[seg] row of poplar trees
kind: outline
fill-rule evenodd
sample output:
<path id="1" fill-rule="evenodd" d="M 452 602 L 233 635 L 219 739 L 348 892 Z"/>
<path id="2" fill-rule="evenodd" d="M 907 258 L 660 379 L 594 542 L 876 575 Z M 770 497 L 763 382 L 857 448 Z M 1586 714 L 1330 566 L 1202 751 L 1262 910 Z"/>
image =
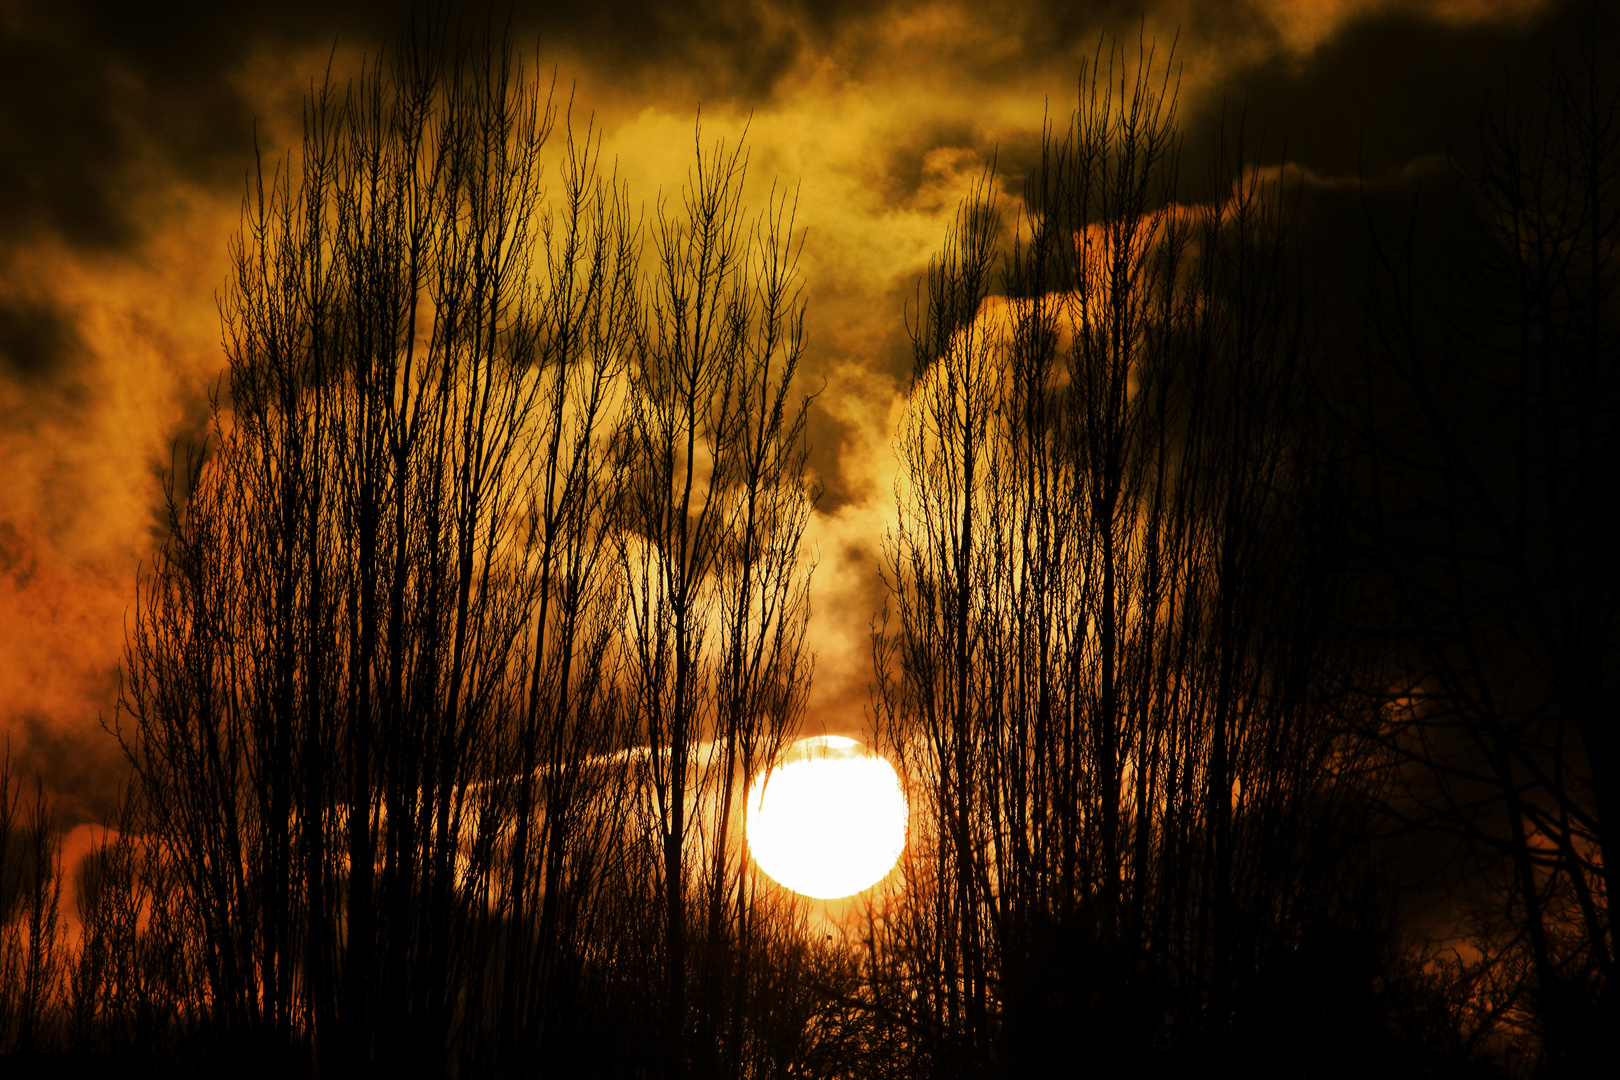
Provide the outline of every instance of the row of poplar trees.
<path id="1" fill-rule="evenodd" d="M 805 340 L 790 202 L 778 196 L 756 217 L 741 203 L 746 161 L 735 146 L 699 150 L 678 203 L 659 202 L 646 226 L 589 138 L 564 121 L 507 43 L 418 34 L 343 88 L 322 87 L 307 101 L 301 150 L 253 176 L 221 306 L 229 374 L 205 456 L 186 463 L 191 487 L 170 492 L 172 535 L 145 575 L 130 630 L 120 727 L 139 780 L 131 831 L 154 843 L 163 886 L 147 897 L 150 945 L 168 956 L 136 985 L 110 980 L 128 1011 L 163 1002 L 222 1067 L 256 1063 L 271 1075 L 755 1074 L 794 1050 L 794 1000 L 780 1000 L 793 913 L 755 890 L 740 851 L 741 787 L 797 725 L 810 670 L 803 644 L 809 570 L 799 544 L 814 497 L 804 472 L 806 400 L 792 389 Z"/>
<path id="2" fill-rule="evenodd" d="M 899 438 L 898 516 L 885 559 L 890 605 L 874 636 L 877 718 L 885 748 L 906 764 L 922 819 L 902 867 L 906 899 L 869 927 L 871 997 L 901 1022 L 894 1051 L 929 1075 L 1035 1075 L 1074 1068 L 1176 1075 L 1211 1058 L 1266 1075 L 1450 1074 L 1471 1068 L 1583 1076 L 1616 1054 L 1612 850 L 1618 602 L 1607 513 L 1620 429 L 1620 89 L 1599 28 L 1530 95 L 1488 105 L 1478 147 L 1439 173 L 1415 202 L 1372 184 L 1348 209 L 1301 169 L 1261 168 L 1217 148 L 1205 183 L 1184 180 L 1172 65 L 1114 49 L 1083 71 L 1076 111 L 1047 130 L 1010 223 L 988 183 L 966 200 L 918 295 L 910 400 Z M 1350 210 L 1366 244 L 1304 251 L 1300 237 L 1333 235 L 1322 215 Z M 1321 267 L 1360 251 L 1361 267 Z"/>
<path id="3" fill-rule="evenodd" d="M 908 314 L 916 358 L 897 442 L 896 516 L 884 548 L 888 607 L 873 632 L 873 735 L 909 783 L 912 832 L 898 871 L 833 923 L 759 876 L 740 842 L 744 785 L 798 733 L 809 685 L 806 400 L 794 381 L 807 344 L 790 199 L 747 210 L 741 149 L 698 145 L 684 190 L 646 215 L 503 41 L 415 35 L 349 84 L 310 96 L 300 152 L 254 173 L 221 307 L 229 371 L 206 448 L 174 472 L 168 541 L 146 571 L 132 615 L 118 728 L 136 770 L 127 819 L 79 875 L 77 944 L 58 943 L 43 810 L 33 816 L 31 878 L 1 857 L 0 1027 L 42 1031 L 43 971 L 63 956 L 59 1022 L 78 1046 L 269 1075 L 967 1077 L 1103 1071 L 1166 1076 L 1216 1060 L 1262 1075 L 1580 1073 L 1612 1046 L 1614 942 L 1603 829 L 1612 827 L 1615 580 L 1600 495 L 1613 470 L 1620 103 L 1599 53 L 1557 75 L 1542 113 L 1492 112 L 1474 174 L 1451 173 L 1448 246 L 1424 243 L 1431 216 L 1370 207 L 1363 289 L 1326 313 L 1298 242 L 1309 177 L 1250 163 L 1240 137 L 1184 170 L 1171 62 L 1112 48 L 1084 67 L 1075 112 L 1046 128 L 1017 205 L 1004 213 L 989 179 L 966 199 Z M 1451 887 L 1406 888 L 1417 864 Z"/>
<path id="4" fill-rule="evenodd" d="M 1080 1055 L 1106 1069 L 1151 1068 L 1192 1047 L 1254 1059 L 1298 1045 L 1287 1011 L 1273 1011 L 1253 1033 L 1239 1030 L 1272 956 L 1310 933 L 1358 929 L 1365 879 L 1357 850 L 1365 790 L 1348 736 L 1354 670 L 1336 632 L 1341 544 L 1333 477 L 1324 466 L 1304 294 L 1289 247 L 1289 205 L 1277 175 L 1253 169 L 1203 203 L 1184 203 L 1171 68 L 1146 51 L 1088 66 L 1068 125 L 1049 128 L 1011 231 L 987 191 L 965 203 L 919 304 L 912 397 L 901 439 L 900 515 L 890 548 L 891 620 L 877 639 L 881 717 L 888 743 L 927 784 L 932 829 L 906 865 L 914 902 L 891 932 L 887 975 L 897 1009 L 919 1014 L 917 1054 L 973 1074 L 995 1062 L 1010 1075 L 1034 1075 Z M 1216 186 L 1231 183 L 1226 159 L 1211 167 Z"/>

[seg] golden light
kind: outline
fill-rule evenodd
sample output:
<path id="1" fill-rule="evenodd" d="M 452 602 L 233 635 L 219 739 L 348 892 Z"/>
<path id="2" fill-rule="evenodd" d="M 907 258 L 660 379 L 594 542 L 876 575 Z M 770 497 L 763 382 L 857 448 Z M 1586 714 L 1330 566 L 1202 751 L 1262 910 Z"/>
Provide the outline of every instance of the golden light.
<path id="1" fill-rule="evenodd" d="M 851 739 L 835 736 L 816 736 L 795 742 L 777 767 L 756 777 L 748 790 L 746 838 L 755 862 L 773 880 L 798 893 L 818 899 L 834 899 L 851 895 L 877 884 L 892 869 L 905 846 L 909 808 L 898 775 L 888 761 Z"/>

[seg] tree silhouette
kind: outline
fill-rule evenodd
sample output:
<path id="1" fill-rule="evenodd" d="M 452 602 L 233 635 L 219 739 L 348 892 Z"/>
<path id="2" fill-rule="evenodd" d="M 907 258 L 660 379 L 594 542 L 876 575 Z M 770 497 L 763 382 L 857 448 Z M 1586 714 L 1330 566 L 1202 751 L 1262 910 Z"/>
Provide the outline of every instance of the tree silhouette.
<path id="1" fill-rule="evenodd" d="M 796 729 L 810 672 L 803 644 L 809 570 L 798 550 L 814 494 L 805 481 L 805 407 L 792 388 L 805 341 L 790 206 L 779 197 L 757 222 L 745 218 L 741 147 L 702 151 L 678 212 L 660 207 L 648 241 L 590 140 L 565 127 L 554 196 L 540 180 L 557 113 L 507 43 L 417 34 L 342 92 L 327 86 L 309 100 L 301 154 L 254 180 L 222 310 L 231 369 L 229 398 L 217 402 L 210 456 L 187 463 L 196 487 L 171 493 L 172 535 L 145 580 L 130 641 L 123 709 L 141 791 L 139 827 L 178 874 L 185 931 L 218 1052 L 284 1069 L 607 1070 L 590 1038 L 619 1038 L 612 1060 L 669 1074 L 754 1075 L 785 1051 L 750 994 L 776 977 L 762 969 L 794 918 L 778 892 L 760 900 L 740 850 L 742 787 Z M 666 1021 L 655 1040 L 612 1037 L 594 1009 L 630 1008 L 653 1003 Z"/>
<path id="2" fill-rule="evenodd" d="M 877 637 L 879 716 L 887 744 L 910 770 L 924 824 L 907 862 L 906 895 L 889 914 L 872 954 L 892 958 L 872 973 L 879 1000 L 907 1019 L 913 1051 L 933 1076 L 1035 1071 L 1066 1060 L 1077 1037 L 1092 1058 L 1124 1068 L 1208 1041 L 1238 1054 L 1268 955 L 1353 912 L 1359 873 L 1351 852 L 1366 785 L 1342 736 L 1353 700 L 1342 686 L 1330 477 L 1311 437 L 1311 355 L 1288 247 L 1287 203 L 1277 173 L 1248 168 L 1230 190 L 1228 160 L 1216 159 L 1209 203 L 1181 206 L 1173 83 L 1149 48 L 1128 59 L 1116 49 L 1083 77 L 1078 108 L 1061 134 L 1048 129 L 1040 165 L 1027 180 L 1018 241 L 1001 256 L 999 214 L 983 192 L 966 202 L 929 275 L 914 334 L 916 357 L 888 569 L 896 631 Z"/>
<path id="3" fill-rule="evenodd" d="M 638 341 L 624 453 L 633 482 L 625 499 L 623 555 L 632 595 L 628 624 L 637 739 L 645 748 L 646 797 L 639 807 L 660 845 L 658 864 L 645 870 L 660 890 L 667 1075 L 747 1075 L 752 1054 L 746 1017 L 750 959 L 767 941 L 768 927 L 756 906 L 761 898 L 739 846 L 743 791 L 753 774 L 776 757 L 797 727 L 810 674 L 803 639 L 808 610 L 808 568 L 799 551 L 814 496 L 805 479 L 807 399 L 793 398 L 793 382 L 806 343 L 790 205 L 774 195 L 771 210 L 751 223 L 743 216 L 743 148 L 719 146 L 699 153 L 679 214 L 660 207 L 653 238 L 656 257 L 644 333 Z"/>
<path id="4" fill-rule="evenodd" d="M 1529 108 L 1508 97 L 1485 111 L 1477 173 L 1457 175 L 1450 191 L 1464 211 L 1465 250 L 1435 253 L 1421 224 L 1399 239 L 1379 236 L 1379 268 L 1358 432 L 1366 439 L 1369 543 L 1381 585 L 1379 614 L 1392 662 L 1378 737 L 1403 767 L 1392 811 L 1424 834 L 1455 837 L 1464 866 L 1459 897 L 1499 983 L 1497 1015 L 1522 1036 L 1535 1034 L 1552 1072 L 1580 1075 L 1612 1049 L 1614 940 L 1608 901 L 1616 886 L 1612 861 L 1617 750 L 1606 704 L 1615 678 L 1615 582 L 1603 505 L 1616 454 L 1615 301 L 1620 272 L 1620 97 L 1600 22 L 1579 57 L 1553 65 L 1545 105 Z"/>

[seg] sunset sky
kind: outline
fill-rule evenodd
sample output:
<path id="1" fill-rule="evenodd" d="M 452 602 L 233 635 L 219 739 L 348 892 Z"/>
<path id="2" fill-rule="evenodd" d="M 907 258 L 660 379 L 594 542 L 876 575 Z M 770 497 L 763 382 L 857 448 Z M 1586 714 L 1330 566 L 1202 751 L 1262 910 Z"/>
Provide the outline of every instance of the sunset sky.
<path id="1" fill-rule="evenodd" d="M 518 3 L 511 24 L 581 126 L 592 119 L 636 202 L 650 208 L 682 183 L 700 105 L 703 138 L 738 138 L 746 122 L 756 207 L 774 181 L 797 189 L 811 342 L 803 389 L 820 392 L 811 417 L 812 464 L 826 488 L 810 533 L 817 560 L 811 635 L 818 657 L 809 728 L 859 734 L 868 676 L 867 628 L 880 603 L 879 540 L 892 515 L 892 429 L 911 364 L 904 307 L 960 199 L 993 158 L 1010 218 L 1047 109 L 1061 117 L 1071 108 L 1078 71 L 1106 33 L 1149 42 L 1179 67 L 1185 172 L 1202 176 L 1222 118 L 1239 112 L 1272 161 L 1285 152 L 1314 197 L 1301 202 L 1301 232 L 1320 266 L 1359 226 L 1360 177 L 1381 192 L 1422 185 L 1448 151 L 1464 161 L 1486 93 L 1534 81 L 1552 44 L 1573 39 L 1585 4 L 1558 0 L 900 0 Z M 123 770 L 119 746 L 101 728 L 114 719 L 120 656 L 140 563 L 164 537 L 163 480 L 175 449 L 201 437 L 223 368 L 216 301 L 255 143 L 270 160 L 296 144 L 301 97 L 329 68 L 339 81 L 394 37 L 407 3 L 128 3 L 123 0 L 0 0 L 0 730 L 18 767 L 41 773 L 72 821 L 106 813 Z"/>

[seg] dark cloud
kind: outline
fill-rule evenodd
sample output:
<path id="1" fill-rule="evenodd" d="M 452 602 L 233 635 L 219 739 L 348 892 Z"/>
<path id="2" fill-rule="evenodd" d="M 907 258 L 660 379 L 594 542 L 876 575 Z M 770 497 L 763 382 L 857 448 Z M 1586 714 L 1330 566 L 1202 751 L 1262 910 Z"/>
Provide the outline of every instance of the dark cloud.
<path id="1" fill-rule="evenodd" d="M 601 65 L 645 86 L 649 74 L 678 70 L 712 93 L 760 99 L 768 96 L 805 46 L 807 26 L 828 31 L 840 22 L 845 5 L 829 5 L 807 22 L 800 4 L 778 5 L 738 0 L 708 0 L 692 4 L 668 4 L 639 0 L 604 0 L 598 4 L 519 4 L 513 15 L 518 29 L 536 34 L 543 44 L 562 46 L 594 65 Z"/>
<path id="2" fill-rule="evenodd" d="M 1238 0 L 1183 5 L 1164 0 L 1130 0 L 912 4 L 811 0 L 705 0 L 692 4 L 613 0 L 590 4 L 519 0 L 511 5 L 476 3 L 452 9 L 466 23 L 509 18 L 517 37 L 611 75 L 620 89 L 657 95 L 675 83 L 695 100 L 767 103 L 806 55 L 829 53 L 854 74 L 874 75 L 897 62 L 890 39 L 869 29 L 890 18 L 923 22 L 932 11 L 946 28 L 931 62 L 987 87 L 1043 69 L 1072 79 L 1107 30 L 1128 39 L 1151 20 L 1176 26 L 1183 59 L 1243 41 L 1250 63 L 1225 77 L 1220 90 L 1299 159 L 1321 172 L 1351 171 L 1359 153 L 1381 168 L 1444 148 L 1447 135 L 1477 107 L 1481 92 L 1541 40 L 1567 28 L 1568 15 L 1541 17 L 1528 28 L 1515 21 L 1443 22 L 1403 9 L 1361 18 L 1302 58 L 1281 54 L 1267 4 Z M 22 0 L 0 22 L 0 243 L 49 233 L 90 248 L 118 248 L 134 243 L 150 220 L 132 194 L 155 158 L 181 176 L 211 187 L 238 183 L 251 147 L 255 106 L 239 76 L 253 55 L 344 44 L 372 52 L 398 32 L 404 5 L 368 1 L 335 5 L 307 1 L 132 5 L 118 0 Z M 1207 105 L 1193 118 L 1194 140 L 1210 131 L 1215 115 Z M 1572 1 L 1553 8 L 1564 13 L 1584 5 Z"/>
<path id="3" fill-rule="evenodd" d="M 0 372 L 19 380 L 35 380 L 57 371 L 82 354 L 83 347 L 74 318 L 50 305 L 28 300 L 0 296 Z"/>
<path id="4" fill-rule="evenodd" d="M 118 0 L 21 0 L 0 15 L 0 242 L 16 243 L 50 233 L 82 247 L 109 249 L 137 243 L 147 222 L 133 192 L 156 161 L 181 177 L 210 186 L 238 182 L 252 147 L 254 106 L 239 76 L 255 54 L 344 45 L 369 53 L 392 41 L 406 22 L 409 6 L 376 2 L 332 4 L 290 0 L 283 2 L 131 4 Z M 701 96 L 752 99 L 766 98 L 812 38 L 824 41 L 861 5 L 839 3 L 773 4 L 734 0 L 673 4 L 641 0 L 606 0 L 590 3 L 546 1 L 441 5 L 433 18 L 454 17 L 466 28 L 509 19 L 518 41 L 537 40 L 543 52 L 564 52 L 643 90 L 659 90 L 658 72 L 682 71 Z"/>
<path id="5" fill-rule="evenodd" d="M 32 780 L 36 776 L 49 779 L 52 809 L 59 824 L 70 827 L 83 822 L 108 822 L 116 819 L 121 787 L 130 770 L 120 744 L 94 723 L 68 726 L 59 717 L 30 712 L 18 718 L 9 728 L 9 739 L 0 754 L 9 753 L 12 774 Z M 104 696 L 111 701 L 117 690 L 117 670 L 113 669 L 99 673 Z"/>
<path id="6" fill-rule="evenodd" d="M 381 24 L 380 4 L 338 8 L 302 3 L 211 3 L 129 4 L 111 0 L 78 3 L 26 0 L 10 7 L 0 23 L 0 242 L 17 243 L 49 232 L 83 248 L 123 248 L 141 239 L 145 206 L 139 195 L 154 163 L 181 178 L 210 185 L 237 178 L 251 145 L 253 110 L 235 77 L 255 48 L 316 43 Z"/>
<path id="7" fill-rule="evenodd" d="M 1232 71 L 1189 119 L 1188 142 L 1194 157 L 1214 142 L 1223 122 L 1229 134 L 1239 119 L 1252 138 L 1262 134 L 1274 151 L 1319 173 L 1337 175 L 1396 170 L 1421 157 L 1443 152 L 1467 155 L 1486 97 L 1512 83 L 1520 95 L 1537 93 L 1537 82 L 1557 44 L 1576 40 L 1573 32 L 1588 15 L 1590 0 L 1554 4 L 1527 21 L 1503 19 L 1448 23 L 1409 9 L 1392 9 L 1357 18 L 1303 57 L 1276 56 Z"/>
<path id="8" fill-rule="evenodd" d="M 1023 59 L 1064 69 L 1073 68 L 1078 60 L 1092 58 L 1114 38 L 1128 54 L 1135 54 L 1139 46 L 1151 50 L 1159 62 L 1240 40 L 1251 45 L 1258 39 L 1270 42 L 1275 32 L 1263 17 L 1262 8 L 1249 0 L 1203 0 L 1195 4 L 1180 5 L 1160 0 L 1094 0 L 1088 3 L 1075 3 L 1070 0 L 1039 0 L 1035 3 L 1011 2 L 1001 4 L 1000 24 L 1017 27 L 1018 51 Z M 1156 34 L 1162 28 L 1173 32 L 1162 40 Z"/>

